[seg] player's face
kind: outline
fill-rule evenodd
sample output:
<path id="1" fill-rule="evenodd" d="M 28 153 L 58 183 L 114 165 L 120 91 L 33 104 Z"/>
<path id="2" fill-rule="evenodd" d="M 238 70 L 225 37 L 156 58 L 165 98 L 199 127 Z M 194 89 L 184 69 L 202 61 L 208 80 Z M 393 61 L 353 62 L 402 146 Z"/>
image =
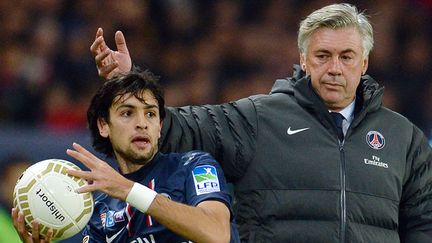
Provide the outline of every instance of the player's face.
<path id="1" fill-rule="evenodd" d="M 130 94 L 126 94 L 119 99 L 117 96 L 109 110 L 109 122 L 100 124 L 100 132 L 102 136 L 109 137 L 113 147 L 114 152 L 119 163 L 130 163 L 139 165 L 143 165 L 152 159 L 157 152 L 158 148 L 158 139 L 160 138 L 161 124 L 158 102 L 150 91 L 146 90 L 142 93 L 141 100 Z"/>
<path id="2" fill-rule="evenodd" d="M 311 35 L 307 51 L 305 56 L 300 56 L 302 67 L 311 78 L 312 86 L 319 96 L 322 98 L 329 109 L 334 111 L 338 111 L 346 107 L 354 100 L 357 87 L 360 81 L 361 75 L 365 73 L 368 65 L 368 61 L 367 57 L 363 57 L 363 50 L 361 37 L 355 26 L 335 29 L 327 28 L 321 28 L 317 30 Z"/>

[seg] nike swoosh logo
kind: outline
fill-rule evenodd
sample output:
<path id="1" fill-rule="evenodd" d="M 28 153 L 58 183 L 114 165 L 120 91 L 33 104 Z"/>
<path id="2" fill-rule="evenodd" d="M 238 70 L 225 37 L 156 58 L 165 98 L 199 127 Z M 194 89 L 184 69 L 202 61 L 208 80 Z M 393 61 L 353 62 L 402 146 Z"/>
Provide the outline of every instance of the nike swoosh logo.
<path id="1" fill-rule="evenodd" d="M 292 135 L 298 133 L 309 129 L 308 127 L 306 128 L 299 129 L 293 130 L 292 131 L 290 126 L 287 131 L 288 136 L 289 135 Z"/>
<path id="2" fill-rule="evenodd" d="M 122 232 L 125 228 L 124 226 L 120 231 L 108 238 L 108 236 L 106 236 L 106 241 L 107 243 L 111 243 L 121 232 L 122 234 Z"/>

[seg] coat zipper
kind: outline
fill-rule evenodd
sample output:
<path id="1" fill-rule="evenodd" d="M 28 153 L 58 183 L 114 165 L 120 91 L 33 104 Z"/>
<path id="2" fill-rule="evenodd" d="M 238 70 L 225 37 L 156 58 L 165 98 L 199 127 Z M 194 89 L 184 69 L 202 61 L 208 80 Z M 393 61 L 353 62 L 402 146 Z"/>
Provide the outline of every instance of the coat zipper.
<path id="1" fill-rule="evenodd" d="M 340 235 L 341 243 L 345 243 L 346 223 L 346 177 L 345 179 L 346 173 L 346 169 L 344 151 L 343 144 L 344 146 L 344 141 L 343 141 L 339 143 L 340 158 L 341 164 L 340 169 L 340 173 L 341 193 L 340 198 L 341 218 Z"/>

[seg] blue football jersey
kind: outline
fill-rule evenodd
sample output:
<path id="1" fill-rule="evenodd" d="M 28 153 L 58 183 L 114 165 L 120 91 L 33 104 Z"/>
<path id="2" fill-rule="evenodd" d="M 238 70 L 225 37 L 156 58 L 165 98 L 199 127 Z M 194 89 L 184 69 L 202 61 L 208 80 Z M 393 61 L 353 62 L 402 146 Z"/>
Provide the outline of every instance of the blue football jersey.
<path id="1" fill-rule="evenodd" d="M 129 179 L 144 185 L 169 198 L 174 201 L 194 206 L 205 200 L 216 200 L 225 203 L 231 212 L 231 197 L 222 170 L 219 165 L 210 154 L 199 151 L 192 151 L 187 153 L 173 153 L 167 154 L 157 153 L 151 162 L 137 171 L 123 176 Z M 126 242 L 137 243 L 178 242 L 190 242 L 171 231 L 148 215 L 141 212 L 123 201 L 110 197 L 105 194 L 101 194 L 96 198 L 94 212 L 88 224 L 83 232 L 83 242 L 99 242 L 122 243 Z M 233 217 L 231 217 L 231 242 L 240 242 Z"/>

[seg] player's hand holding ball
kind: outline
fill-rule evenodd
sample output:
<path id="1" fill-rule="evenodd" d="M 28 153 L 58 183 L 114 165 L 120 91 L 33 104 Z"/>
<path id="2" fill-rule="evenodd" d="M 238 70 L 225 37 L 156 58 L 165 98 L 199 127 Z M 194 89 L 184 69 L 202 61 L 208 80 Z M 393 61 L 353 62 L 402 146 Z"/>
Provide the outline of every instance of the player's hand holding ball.
<path id="1" fill-rule="evenodd" d="M 18 180 L 14 190 L 14 208 L 11 213 L 15 228 L 23 241 L 27 243 L 34 242 L 47 242 L 69 238 L 82 230 L 88 222 L 93 212 L 94 204 L 92 193 L 77 193 L 76 190 L 81 187 L 88 184 L 85 180 L 68 174 L 67 171 L 71 169 L 80 170 L 78 166 L 68 161 L 56 159 L 49 159 L 38 162 L 26 169 Z"/>
<path id="2" fill-rule="evenodd" d="M 24 219 L 24 215 L 21 211 L 20 213 L 17 208 L 13 208 L 11 213 L 14 224 L 14 226 L 16 229 L 23 243 L 50 243 L 53 235 L 53 230 L 50 228 L 45 236 L 40 235 L 39 230 L 39 223 L 35 220 L 30 223 L 32 227 L 29 232 L 27 228 L 26 223 Z"/>

